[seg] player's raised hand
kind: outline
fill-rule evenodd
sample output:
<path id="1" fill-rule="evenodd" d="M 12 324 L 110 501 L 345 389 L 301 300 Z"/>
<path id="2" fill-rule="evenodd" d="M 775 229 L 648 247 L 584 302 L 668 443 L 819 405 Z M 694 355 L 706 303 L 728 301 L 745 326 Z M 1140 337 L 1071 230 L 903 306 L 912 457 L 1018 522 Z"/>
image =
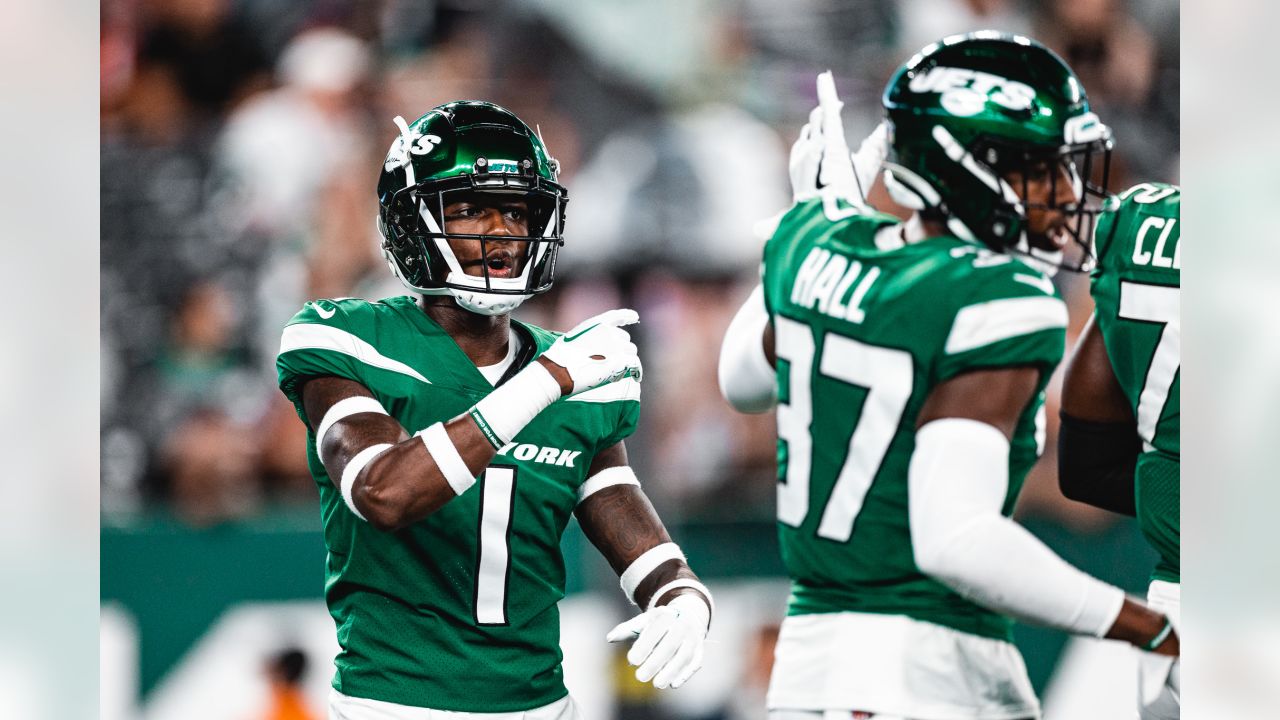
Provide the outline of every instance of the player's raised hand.
<path id="1" fill-rule="evenodd" d="M 857 150 L 851 156 L 856 182 L 856 197 L 850 197 L 851 201 L 855 199 L 866 205 L 867 197 L 884 163 L 889 151 L 888 126 L 882 120 L 862 142 Z"/>
<path id="2" fill-rule="evenodd" d="M 657 689 L 680 688 L 702 665 L 703 647 L 710 620 L 710 609 L 705 600 L 697 594 L 683 594 L 677 596 L 666 605 L 655 607 L 613 628 L 605 638 L 610 642 L 620 642 L 635 639 L 627 655 L 628 663 L 637 667 L 636 678 L 641 682 L 652 682 Z"/>
<path id="3" fill-rule="evenodd" d="M 841 197 L 857 197 L 858 180 L 845 137 L 841 115 L 843 104 L 838 98 L 831 70 L 818 75 L 816 83 L 818 106 L 811 111 L 808 123 L 802 127 L 799 137 L 792 148 L 789 167 L 792 181 L 793 198 L 798 202 L 814 198 L 825 192 L 832 192 Z"/>
<path id="4" fill-rule="evenodd" d="M 823 154 L 823 116 L 820 108 L 814 108 L 810 114 L 809 122 L 802 126 L 798 138 L 792 147 L 789 162 L 789 171 L 793 192 L 793 201 L 799 203 L 815 198 L 819 193 L 819 175 Z"/>
<path id="5" fill-rule="evenodd" d="M 816 86 L 819 105 L 811 111 L 809 121 L 801 130 L 800 135 L 792 149 L 789 166 L 794 200 L 800 202 L 828 193 L 858 205 L 866 204 L 866 196 L 887 155 L 889 145 L 887 127 L 882 121 L 861 144 L 857 152 L 851 154 L 846 140 L 842 118 L 843 102 L 839 99 L 831 72 L 827 71 L 817 76 Z"/>
<path id="6" fill-rule="evenodd" d="M 623 327 L 638 322 L 638 314 L 632 309 L 615 309 L 600 314 L 584 321 L 558 339 L 540 358 L 555 367 L 547 367 L 560 384 L 563 395 L 572 395 L 631 376 L 640 379 L 642 371 L 637 348 Z"/>
<path id="7" fill-rule="evenodd" d="M 821 117 L 822 132 L 821 145 L 821 163 L 817 183 L 820 188 L 832 188 L 838 195 L 848 197 L 850 192 L 856 192 L 856 182 L 853 164 L 846 140 L 841 116 L 843 104 L 838 98 L 831 70 L 818 75 L 816 85 L 819 104 L 816 110 Z"/>

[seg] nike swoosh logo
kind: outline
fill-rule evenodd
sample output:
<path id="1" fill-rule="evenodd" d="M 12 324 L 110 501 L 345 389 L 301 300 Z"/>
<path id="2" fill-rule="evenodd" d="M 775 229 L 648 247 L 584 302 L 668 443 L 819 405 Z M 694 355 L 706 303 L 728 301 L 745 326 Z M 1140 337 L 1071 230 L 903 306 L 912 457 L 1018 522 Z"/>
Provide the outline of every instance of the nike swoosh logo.
<path id="1" fill-rule="evenodd" d="M 331 319 L 336 313 L 336 309 L 331 309 L 326 312 L 321 306 L 316 303 L 312 303 L 313 306 L 317 314 L 323 319 Z"/>
<path id="2" fill-rule="evenodd" d="M 598 323 L 597 323 L 574 334 L 570 336 L 564 338 L 565 342 L 571 342 L 586 333 L 598 326 Z"/>

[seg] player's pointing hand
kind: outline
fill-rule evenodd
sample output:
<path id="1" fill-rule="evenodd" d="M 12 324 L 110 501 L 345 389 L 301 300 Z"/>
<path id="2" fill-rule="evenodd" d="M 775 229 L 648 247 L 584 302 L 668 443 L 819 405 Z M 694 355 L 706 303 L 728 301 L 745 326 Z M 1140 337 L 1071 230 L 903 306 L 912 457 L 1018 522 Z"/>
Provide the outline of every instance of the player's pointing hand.
<path id="1" fill-rule="evenodd" d="M 629 376 L 640 380 L 642 370 L 637 348 L 623 327 L 639 321 L 638 313 L 630 309 L 614 309 L 585 320 L 558 339 L 540 358 L 560 384 L 563 395 L 573 395 Z"/>

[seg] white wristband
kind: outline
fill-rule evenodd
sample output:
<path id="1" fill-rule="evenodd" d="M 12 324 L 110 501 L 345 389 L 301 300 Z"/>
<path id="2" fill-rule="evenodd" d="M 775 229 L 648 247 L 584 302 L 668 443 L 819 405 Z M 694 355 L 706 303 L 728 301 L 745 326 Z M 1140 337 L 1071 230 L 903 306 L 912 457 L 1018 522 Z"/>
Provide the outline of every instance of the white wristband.
<path id="1" fill-rule="evenodd" d="M 620 578 L 620 583 L 626 597 L 634 604 L 635 600 L 635 592 L 640 583 L 662 564 L 671 560 L 686 560 L 679 546 L 672 542 L 668 542 L 656 546 L 650 549 L 637 558 L 625 569 Z"/>
<path id="2" fill-rule="evenodd" d="M 432 457 L 444 478 L 457 495 L 461 495 L 476 482 L 476 478 L 467 467 L 445 429 L 443 423 L 438 422 L 418 432 L 427 451 Z"/>
<path id="3" fill-rule="evenodd" d="M 696 580 L 689 578 L 678 578 L 660 587 L 654 592 L 649 601 L 646 610 L 652 610 L 658 600 L 665 594 L 673 589 L 682 588 L 690 588 L 698 591 L 705 600 L 710 610 L 714 613 L 714 602 L 711 594 L 708 588 L 702 583 Z"/>
<path id="4" fill-rule="evenodd" d="M 323 463 L 324 459 L 322 448 L 325 436 L 335 423 L 352 415 L 362 413 L 376 413 L 384 415 L 389 414 L 376 398 L 361 396 L 354 396 L 345 398 L 332 405 L 325 414 L 316 430 L 315 437 L 315 443 L 317 454 Z"/>
<path id="5" fill-rule="evenodd" d="M 562 396 L 561 390 L 558 382 L 542 364 L 535 361 L 473 406 L 468 412 L 479 428 L 495 449 L 499 449 L 508 443 L 539 413 Z"/>
<path id="6" fill-rule="evenodd" d="M 362 520 L 367 520 L 357 508 L 352 497 L 354 483 L 361 471 L 374 459 L 393 445 L 386 443 L 380 443 L 368 447 L 358 453 L 348 462 L 343 470 L 340 482 L 340 491 L 344 501 L 353 514 Z"/>
<path id="7" fill-rule="evenodd" d="M 590 477 L 578 488 L 578 503 L 580 503 L 596 492 L 617 485 L 629 485 L 640 486 L 639 480 L 630 466 L 621 465 L 603 469 Z"/>

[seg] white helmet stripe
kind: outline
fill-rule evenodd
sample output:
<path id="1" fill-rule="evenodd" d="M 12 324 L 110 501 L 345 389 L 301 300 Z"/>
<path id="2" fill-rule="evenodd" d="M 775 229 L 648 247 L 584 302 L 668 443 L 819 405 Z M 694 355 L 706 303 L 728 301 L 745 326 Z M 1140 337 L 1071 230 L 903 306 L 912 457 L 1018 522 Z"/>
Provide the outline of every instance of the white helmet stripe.
<path id="1" fill-rule="evenodd" d="M 994 192 L 999 194 L 1021 214 L 1025 213 L 1020 197 L 1005 181 L 981 166 L 965 148 L 941 125 L 935 125 L 932 130 L 932 136 L 939 144 L 950 159 L 960 164 Z"/>
<path id="2" fill-rule="evenodd" d="M 919 210 L 928 207 L 935 207 L 941 203 L 941 197 L 935 188 L 920 176 L 912 171 L 895 163 L 885 163 L 885 171 L 884 176 L 886 187 L 897 202 L 913 209 Z"/>
<path id="3" fill-rule="evenodd" d="M 947 222 L 948 229 L 958 238 L 969 241 L 977 242 L 977 238 L 967 225 L 957 217 L 953 215 L 948 217 Z"/>

